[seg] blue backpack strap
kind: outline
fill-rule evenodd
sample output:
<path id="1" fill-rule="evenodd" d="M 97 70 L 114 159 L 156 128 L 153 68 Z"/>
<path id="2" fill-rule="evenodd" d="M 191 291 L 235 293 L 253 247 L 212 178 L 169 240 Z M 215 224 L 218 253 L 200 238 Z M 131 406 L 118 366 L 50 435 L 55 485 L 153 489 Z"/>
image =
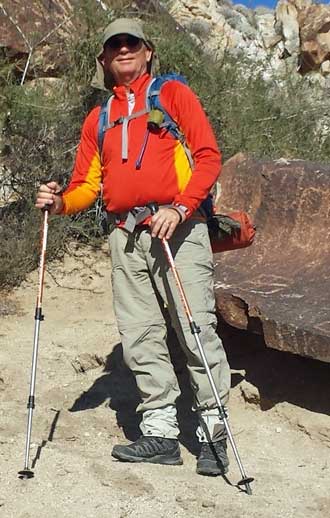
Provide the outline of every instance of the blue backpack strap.
<path id="1" fill-rule="evenodd" d="M 146 95 L 146 107 L 148 111 L 155 109 L 160 110 L 163 114 L 164 120 L 161 126 L 167 129 L 175 139 L 180 141 L 183 146 L 190 165 L 193 167 L 193 159 L 189 148 L 186 142 L 185 135 L 180 130 L 177 123 L 167 111 L 165 110 L 160 101 L 160 96 L 161 86 L 168 81 L 175 80 L 187 85 L 186 79 L 181 75 L 174 73 L 169 73 L 160 76 L 156 76 L 151 82 L 148 87 Z"/>
<path id="2" fill-rule="evenodd" d="M 128 125 L 131 120 L 139 117 L 143 115 L 147 112 L 146 108 L 127 116 L 120 116 L 117 120 L 110 122 L 110 116 L 111 106 L 114 96 L 113 94 L 109 99 L 102 103 L 100 112 L 99 116 L 98 129 L 98 143 L 99 155 L 102 162 L 102 152 L 104 139 L 106 131 L 118 125 L 122 125 L 122 159 L 127 161 L 128 157 Z"/>
<path id="3" fill-rule="evenodd" d="M 154 77 L 148 87 L 146 94 L 146 107 L 148 112 L 154 109 L 158 109 L 163 113 L 164 117 L 164 121 L 162 125 L 164 127 L 172 134 L 175 139 L 179 140 L 183 143 L 185 140 L 184 135 L 180 131 L 176 122 L 166 110 L 165 110 L 160 101 L 160 94 L 161 88 L 163 84 L 169 81 L 174 80 L 178 81 L 184 84 L 188 84 L 187 83 L 186 79 L 181 75 L 174 73 L 169 73 Z"/>
<path id="4" fill-rule="evenodd" d="M 147 110 L 158 109 L 164 114 L 164 123 L 161 125 L 166 128 L 172 134 L 175 139 L 180 140 L 184 148 L 191 167 L 193 166 L 193 161 L 191 153 L 185 139 L 184 135 L 180 130 L 176 122 L 166 110 L 165 110 L 160 101 L 160 93 L 162 85 L 167 81 L 176 80 L 184 84 L 188 84 L 186 80 L 182 75 L 172 73 L 156 76 L 151 82 L 148 87 L 146 101 Z M 206 199 L 201 203 L 201 207 L 207 219 L 211 218 L 213 215 L 213 196 L 210 192 Z"/>
<path id="5" fill-rule="evenodd" d="M 102 103 L 100 112 L 99 116 L 98 127 L 98 138 L 97 136 L 98 144 L 98 148 L 100 157 L 101 159 L 105 133 L 108 128 L 109 128 L 109 124 L 110 112 L 112 100 L 114 96 L 112 95 L 106 100 Z"/>

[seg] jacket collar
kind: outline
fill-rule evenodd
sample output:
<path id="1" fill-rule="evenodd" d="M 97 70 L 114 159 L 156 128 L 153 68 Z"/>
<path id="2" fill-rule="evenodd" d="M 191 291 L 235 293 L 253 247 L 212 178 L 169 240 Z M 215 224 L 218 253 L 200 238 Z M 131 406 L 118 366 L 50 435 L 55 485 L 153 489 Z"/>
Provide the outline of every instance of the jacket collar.
<path id="1" fill-rule="evenodd" d="M 146 73 L 143 74 L 143 75 L 139 77 L 135 80 L 129 85 L 129 91 L 134 93 L 134 94 L 136 98 L 139 94 L 144 93 L 145 89 L 151 78 L 150 74 Z M 115 96 L 119 99 L 125 99 L 126 101 L 127 95 L 126 97 L 127 87 L 122 85 L 120 86 L 116 86 L 113 88 L 113 92 Z"/>

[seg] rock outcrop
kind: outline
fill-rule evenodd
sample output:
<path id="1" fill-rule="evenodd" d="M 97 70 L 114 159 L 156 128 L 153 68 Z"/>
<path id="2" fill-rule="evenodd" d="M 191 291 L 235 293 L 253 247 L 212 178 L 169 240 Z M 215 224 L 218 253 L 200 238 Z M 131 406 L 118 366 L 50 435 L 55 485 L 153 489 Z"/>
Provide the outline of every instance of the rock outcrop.
<path id="1" fill-rule="evenodd" d="M 329 85 L 330 53 L 330 6 L 324 4 L 314 3 L 310 0 L 279 0 L 275 10 L 260 7 L 254 10 L 249 9 L 241 5 L 233 5 L 230 0 L 173 0 L 170 4 L 170 12 L 177 21 L 184 26 L 197 41 L 201 44 L 205 51 L 216 59 L 221 59 L 226 52 L 236 55 L 240 53 L 253 62 L 261 64 L 264 77 L 269 78 L 275 76 L 284 77 L 289 73 L 296 73 L 305 74 L 309 72 L 317 73 L 320 81 L 324 86 Z"/>
<path id="2" fill-rule="evenodd" d="M 222 253 L 216 256 L 216 268 L 217 280 L 216 287 L 218 311 L 227 323 L 240 328 L 250 330 L 264 335 L 265 343 L 270 347 L 330 362 L 330 283 L 329 270 L 330 248 L 329 208 L 330 204 L 330 167 L 300 160 L 256 161 L 237 154 L 225 164 L 221 180 L 221 192 L 219 212 L 226 212 L 239 209 L 246 210 L 252 217 L 257 227 L 257 236 L 254 244 L 248 249 Z"/>
<path id="3" fill-rule="evenodd" d="M 299 74 L 313 73 L 324 86 L 330 85 L 330 5 L 314 3 L 310 0 L 279 0 L 275 10 L 262 7 L 253 10 L 239 4 L 234 4 L 229 0 L 174 0 L 164 3 L 154 0 L 137 0 L 131 4 L 143 14 L 148 10 L 166 12 L 166 7 L 176 22 L 184 27 L 213 59 L 221 59 L 227 51 L 235 56 L 241 54 L 255 65 L 254 70 L 261 70 L 266 80 L 275 76 L 286 78 L 288 74 Z M 18 78 L 26 71 L 28 77 L 56 77 L 66 64 L 66 56 L 61 51 L 63 40 L 77 38 L 83 22 L 82 16 L 78 15 L 79 1 L 73 0 L 31 1 L 24 5 L 18 0 L 3 0 L 0 7 L 0 45 L 8 59 L 15 64 Z M 95 0 L 95 10 L 111 10 L 111 0 Z"/>
<path id="4" fill-rule="evenodd" d="M 321 70 L 325 75 L 329 74 L 328 70 L 330 63 L 330 6 L 313 4 L 306 9 L 300 11 L 298 19 L 300 27 L 301 48 L 300 57 L 300 72 L 304 73 L 316 70 Z"/>

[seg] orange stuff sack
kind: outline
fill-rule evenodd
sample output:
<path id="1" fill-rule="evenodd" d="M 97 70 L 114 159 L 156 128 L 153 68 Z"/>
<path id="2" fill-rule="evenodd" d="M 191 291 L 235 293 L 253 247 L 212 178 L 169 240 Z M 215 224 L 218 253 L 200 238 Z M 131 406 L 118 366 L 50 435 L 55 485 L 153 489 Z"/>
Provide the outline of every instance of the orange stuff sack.
<path id="1" fill-rule="evenodd" d="M 219 215 L 215 214 L 208 222 L 209 233 L 211 242 L 212 252 L 216 253 L 248 247 L 253 243 L 256 231 L 255 227 L 247 213 L 243 211 L 238 211 L 223 215 Z"/>

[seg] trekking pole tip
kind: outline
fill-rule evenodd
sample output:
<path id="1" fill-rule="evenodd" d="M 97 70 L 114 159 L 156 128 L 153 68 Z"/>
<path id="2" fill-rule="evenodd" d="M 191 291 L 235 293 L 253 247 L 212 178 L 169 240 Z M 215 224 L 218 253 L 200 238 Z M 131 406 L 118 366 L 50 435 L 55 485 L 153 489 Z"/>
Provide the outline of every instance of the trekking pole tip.
<path id="1" fill-rule="evenodd" d="M 34 477 L 34 472 L 31 470 L 27 468 L 18 472 L 18 478 L 22 480 L 26 480 Z"/>
<path id="2" fill-rule="evenodd" d="M 252 495 L 252 491 L 250 485 L 254 480 L 255 479 L 251 477 L 247 477 L 245 478 L 244 478 L 237 483 L 238 486 L 242 486 L 244 485 L 246 489 L 246 492 L 248 495 Z"/>

